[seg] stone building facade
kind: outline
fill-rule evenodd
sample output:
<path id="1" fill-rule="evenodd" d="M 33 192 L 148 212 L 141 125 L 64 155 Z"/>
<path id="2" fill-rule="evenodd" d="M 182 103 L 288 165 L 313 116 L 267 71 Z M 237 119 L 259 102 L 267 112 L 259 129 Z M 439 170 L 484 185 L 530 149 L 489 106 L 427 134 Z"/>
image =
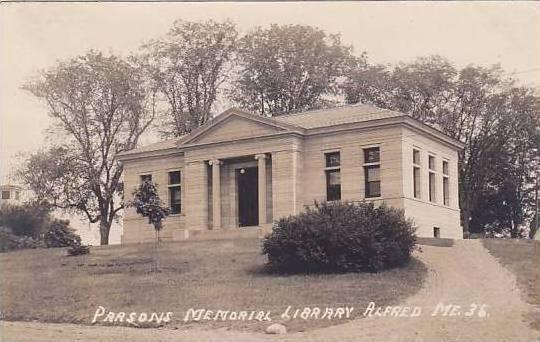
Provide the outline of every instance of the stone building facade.
<path id="1" fill-rule="evenodd" d="M 117 158 L 124 166 L 124 183 L 127 195 L 145 178 L 151 178 L 158 186 L 160 196 L 172 209 L 161 235 L 164 240 L 176 240 L 230 236 L 242 233 L 263 234 L 271 229 L 272 222 L 281 217 L 299 212 L 316 201 L 337 200 L 384 202 L 389 205 L 403 209 L 406 216 L 413 219 L 418 227 L 417 235 L 423 237 L 462 238 L 458 197 L 458 154 L 464 144 L 404 114 L 366 105 L 353 105 L 267 118 L 232 108 L 185 136 L 119 154 Z M 127 209 L 124 218 L 122 243 L 149 241 L 153 239 L 153 228 L 132 210 Z"/>

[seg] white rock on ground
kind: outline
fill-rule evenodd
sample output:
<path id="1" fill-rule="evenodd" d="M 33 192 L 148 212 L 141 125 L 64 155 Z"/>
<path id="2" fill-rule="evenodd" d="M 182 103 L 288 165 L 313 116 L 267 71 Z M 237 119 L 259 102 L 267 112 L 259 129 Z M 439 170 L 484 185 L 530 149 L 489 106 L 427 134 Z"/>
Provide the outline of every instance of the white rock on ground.
<path id="1" fill-rule="evenodd" d="M 269 334 L 285 334 L 287 331 L 286 327 L 284 325 L 275 323 L 271 325 L 266 328 L 266 333 Z"/>

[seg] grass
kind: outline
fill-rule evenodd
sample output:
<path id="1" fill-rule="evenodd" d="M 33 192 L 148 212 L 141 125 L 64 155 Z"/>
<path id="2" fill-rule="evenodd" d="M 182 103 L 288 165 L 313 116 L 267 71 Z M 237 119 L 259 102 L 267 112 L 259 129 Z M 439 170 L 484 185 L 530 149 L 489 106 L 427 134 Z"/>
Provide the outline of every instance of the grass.
<path id="1" fill-rule="evenodd" d="M 190 308 L 204 308 L 212 310 L 270 310 L 274 323 L 289 305 L 299 308 L 316 306 L 321 307 L 354 306 L 357 314 L 372 300 L 378 305 L 396 304 L 419 289 L 426 274 L 426 267 L 415 259 L 406 267 L 373 274 L 295 275 L 271 275 L 261 271 L 266 260 L 260 253 L 260 240 L 241 239 L 232 241 L 211 241 L 162 243 L 156 252 L 153 244 L 100 247 L 92 248 L 90 255 L 67 257 L 65 249 L 26 250 L 0 254 L 0 265 L 3 275 L 0 281 L 2 319 L 15 320 L 90 324 L 93 315 L 99 305 L 115 312 L 174 312 L 173 318 L 166 327 L 185 329 L 194 326 L 213 327 L 226 327 L 238 330 L 262 331 L 270 323 L 247 321 L 206 321 L 187 323 L 182 322 L 185 312 Z M 296 319 L 284 323 L 290 331 L 303 331 L 311 328 L 343 323 L 345 320 L 308 320 Z M 159 266 L 157 273 L 153 265 L 156 261 Z"/>
<path id="2" fill-rule="evenodd" d="M 533 305 L 537 308 L 536 312 L 529 319 L 532 325 L 535 329 L 540 330 L 540 241 L 529 240 L 501 239 L 483 239 L 483 243 L 490 253 L 498 259 L 500 263 L 511 271 L 516 276 L 517 282 L 527 302 Z"/>

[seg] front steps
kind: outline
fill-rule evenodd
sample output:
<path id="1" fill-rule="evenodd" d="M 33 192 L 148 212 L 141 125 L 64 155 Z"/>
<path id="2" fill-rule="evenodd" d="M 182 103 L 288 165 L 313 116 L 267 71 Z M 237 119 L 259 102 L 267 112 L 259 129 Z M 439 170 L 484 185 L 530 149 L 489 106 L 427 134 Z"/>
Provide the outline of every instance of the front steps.
<path id="1" fill-rule="evenodd" d="M 261 226 L 230 228 L 215 230 L 204 230 L 182 229 L 178 229 L 171 231 L 162 232 L 161 237 L 161 241 L 165 242 L 180 241 L 194 241 L 217 240 L 253 239 L 261 239 L 271 232 L 272 228 L 271 223 Z M 139 243 L 143 243 L 155 241 L 155 236 L 153 231 L 149 229 L 144 236 L 138 235 L 137 239 L 129 240 L 122 238 L 122 244 Z"/>
<path id="2" fill-rule="evenodd" d="M 243 228 L 222 229 L 218 230 L 189 230 L 186 240 L 194 240 L 198 241 L 205 240 L 214 240 L 235 239 L 252 238 L 256 238 L 260 237 L 261 231 L 261 227 L 247 227 Z"/>

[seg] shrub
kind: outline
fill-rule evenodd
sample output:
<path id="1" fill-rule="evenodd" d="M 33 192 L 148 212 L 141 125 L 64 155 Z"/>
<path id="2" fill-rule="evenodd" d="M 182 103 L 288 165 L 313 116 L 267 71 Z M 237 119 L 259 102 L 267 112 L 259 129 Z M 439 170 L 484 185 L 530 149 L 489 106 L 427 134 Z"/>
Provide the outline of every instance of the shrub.
<path id="1" fill-rule="evenodd" d="M 272 233 L 263 240 L 263 254 L 268 255 L 268 264 L 274 270 L 284 272 L 377 272 L 385 269 L 404 265 L 409 261 L 416 244 L 415 229 L 411 221 L 405 219 L 403 211 L 383 205 L 376 208 L 372 203 L 331 202 L 318 204 L 299 215 L 280 219 L 275 224 Z"/>
<path id="2" fill-rule="evenodd" d="M 46 224 L 49 220 L 50 210 L 48 206 L 34 202 L 21 205 L 15 205 L 5 204 L 0 207 L 0 226 L 9 227 L 14 235 L 21 236 L 29 236 L 35 239 L 37 239 L 44 233 Z"/>
<path id="3" fill-rule="evenodd" d="M 47 247 L 64 247 L 77 245 L 81 245 L 81 238 L 76 234 L 74 229 L 69 226 L 69 221 L 67 220 L 54 219 L 48 224 L 46 233 L 44 235 L 44 242 Z"/>
<path id="4" fill-rule="evenodd" d="M 0 227 L 0 252 L 5 252 L 13 250 L 33 248 L 37 248 L 44 247 L 43 243 L 38 240 L 28 236 L 19 236 L 14 234 L 10 228 L 4 227 Z"/>
<path id="5" fill-rule="evenodd" d="M 36 202 L 32 202 L 21 205 L 11 205 L 5 204 L 0 207 L 0 227 L 4 227 L 0 235 L 0 251 L 6 251 L 14 249 L 46 247 L 61 247 L 72 246 L 76 244 L 80 245 L 81 239 L 69 225 L 69 221 L 52 218 L 50 206 L 45 203 Z"/>
<path id="6" fill-rule="evenodd" d="M 90 247 L 85 245 L 77 244 L 75 244 L 67 250 L 67 255 L 70 256 L 74 256 L 88 254 L 90 253 Z"/>

